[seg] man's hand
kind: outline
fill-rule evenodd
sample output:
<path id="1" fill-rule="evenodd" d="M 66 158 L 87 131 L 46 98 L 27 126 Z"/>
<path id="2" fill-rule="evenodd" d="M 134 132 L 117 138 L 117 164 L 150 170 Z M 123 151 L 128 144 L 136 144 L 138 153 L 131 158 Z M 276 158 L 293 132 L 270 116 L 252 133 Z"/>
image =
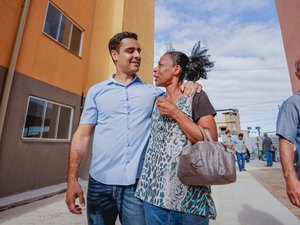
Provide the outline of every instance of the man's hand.
<path id="1" fill-rule="evenodd" d="M 291 203 L 298 207 L 300 207 L 300 182 L 297 175 L 294 165 L 294 144 L 288 140 L 282 137 L 281 136 L 279 140 L 280 156 L 281 162 L 283 170 L 283 174 L 286 181 L 286 191 Z"/>
<path id="2" fill-rule="evenodd" d="M 173 103 L 165 99 L 166 98 L 159 97 L 158 99 L 157 97 L 156 103 L 161 114 L 163 116 L 171 118 L 175 118 L 174 117 L 178 111 L 179 110 L 177 106 Z"/>
<path id="3" fill-rule="evenodd" d="M 66 193 L 66 197 L 65 201 L 67 205 L 70 212 L 76 214 L 82 214 L 82 207 L 86 206 L 85 205 L 85 200 L 84 196 L 83 191 L 78 181 L 73 181 L 75 182 L 68 182 L 67 192 Z M 80 206 L 75 204 L 77 198 L 79 198 Z"/>
<path id="4" fill-rule="evenodd" d="M 300 181 L 297 179 L 293 180 L 295 181 L 287 181 L 286 184 L 286 188 L 287 194 L 292 204 L 298 207 L 300 207 Z"/>
<path id="5" fill-rule="evenodd" d="M 183 93 L 186 97 L 189 97 L 193 95 L 197 92 L 198 93 L 200 93 L 202 89 L 202 85 L 199 83 L 191 81 L 189 81 L 185 83 L 180 86 L 180 88 Z"/>

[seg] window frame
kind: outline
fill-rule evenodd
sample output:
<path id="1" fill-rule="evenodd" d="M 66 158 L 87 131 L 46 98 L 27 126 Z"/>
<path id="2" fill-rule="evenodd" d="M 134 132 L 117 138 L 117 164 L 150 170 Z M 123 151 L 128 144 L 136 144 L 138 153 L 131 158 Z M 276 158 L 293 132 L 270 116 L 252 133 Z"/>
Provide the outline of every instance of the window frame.
<path id="1" fill-rule="evenodd" d="M 77 56 L 81 57 L 82 51 L 82 47 L 84 36 L 84 29 L 76 23 L 69 17 L 51 1 L 48 1 L 47 7 L 44 19 L 43 30 L 42 28 L 42 33 L 56 42 L 65 48 L 69 50 L 69 51 Z M 49 7 L 50 4 L 60 12 L 59 20 L 59 24 L 57 28 L 57 33 L 55 38 L 53 37 L 45 31 L 46 20 L 47 18 Z M 70 33 L 68 39 L 68 44 L 66 45 L 63 43 L 59 41 L 59 38 L 61 26 L 62 25 L 61 22 L 64 15 L 68 21 L 69 20 L 71 24 Z M 73 28 L 73 26 L 75 26 L 81 31 L 79 47 L 78 53 L 74 51 L 70 48 L 72 40 Z"/>
<path id="2" fill-rule="evenodd" d="M 74 107 L 70 106 L 60 103 L 34 96 L 30 95 L 27 101 L 26 112 L 23 125 L 22 128 L 22 132 L 21 136 L 23 141 L 34 142 L 70 142 L 71 140 L 72 129 L 73 125 L 74 111 Z M 24 133 L 27 117 L 28 115 L 30 100 L 33 99 L 39 100 L 45 102 L 45 104 L 43 107 L 43 111 L 41 127 L 41 131 L 39 135 L 39 137 L 24 137 Z M 53 138 L 43 138 L 43 134 L 45 127 L 44 125 L 46 116 L 47 108 L 48 103 L 59 106 L 58 111 L 56 116 L 55 127 L 55 137 Z M 70 113 L 69 127 L 68 134 L 68 138 L 65 139 L 57 138 L 59 126 L 59 121 L 60 117 L 61 107 L 69 108 L 71 110 Z"/>

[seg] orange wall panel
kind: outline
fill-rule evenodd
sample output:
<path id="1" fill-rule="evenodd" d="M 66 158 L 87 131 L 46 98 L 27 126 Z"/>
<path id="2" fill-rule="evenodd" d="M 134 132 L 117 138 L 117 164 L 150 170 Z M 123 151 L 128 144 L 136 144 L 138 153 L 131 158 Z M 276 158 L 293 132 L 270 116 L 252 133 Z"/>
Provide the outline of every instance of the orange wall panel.
<path id="1" fill-rule="evenodd" d="M 154 19 L 155 1 L 146 1 L 126 0 L 124 5 L 123 26 L 122 31 L 132 31 L 137 33 L 138 35 L 142 50 L 141 55 L 142 53 L 142 59 L 141 68 L 138 73 L 143 80 L 150 83 L 153 83 L 153 75 L 154 53 Z"/>
<path id="2" fill-rule="evenodd" d="M 78 0 L 74 1 L 62 0 L 56 0 L 50 1 L 56 6 L 73 22 L 81 28 L 84 32 L 81 56 L 79 57 L 54 40 L 50 37 L 43 33 L 43 28 L 47 10 L 48 0 L 31 0 L 19 55 L 16 67 L 16 71 L 36 79 L 66 90 L 76 94 L 86 93 L 89 87 L 108 78 L 109 75 L 115 71 L 114 65 L 109 54 L 107 46 L 110 38 L 115 34 L 122 31 L 131 31 L 136 32 L 139 36 L 139 40 L 142 46 L 142 65 L 139 74 L 144 81 L 152 82 L 153 57 L 154 35 L 154 1 L 125 0 Z M 14 41 L 19 21 L 24 0 L 13 1 L 7 0 L 0 0 L 0 9 L 1 17 L 0 21 L 6 31 L 0 34 L 0 47 L 1 51 L 0 58 L 0 65 L 8 67 Z"/>
<path id="3" fill-rule="evenodd" d="M 18 26 L 20 15 L 21 17 L 22 5 L 24 0 L 1 0 L 0 3 L 0 22 L 1 26 L 0 39 L 0 48 L 1 52 L 0 57 L 0 65 L 6 67 L 6 69 L 9 65 L 12 50 Z"/>
<path id="4" fill-rule="evenodd" d="M 87 57 L 93 17 L 92 18 L 93 12 L 94 1 L 52 1 L 55 3 L 59 3 L 58 7 L 64 13 L 64 7 L 69 7 L 65 10 L 69 12 L 64 14 L 84 30 L 84 34 L 82 46 L 82 53 L 81 57 L 76 55 L 56 41 L 43 33 L 43 28 L 48 2 L 47 0 L 41 0 L 39 1 L 31 1 L 27 22 L 25 29 L 18 62 L 16 69 L 17 71 L 37 79 L 77 94 L 81 95 L 82 90 L 85 77 L 84 75 L 87 65 Z M 83 7 L 85 2 L 85 10 L 80 11 L 77 8 Z"/>

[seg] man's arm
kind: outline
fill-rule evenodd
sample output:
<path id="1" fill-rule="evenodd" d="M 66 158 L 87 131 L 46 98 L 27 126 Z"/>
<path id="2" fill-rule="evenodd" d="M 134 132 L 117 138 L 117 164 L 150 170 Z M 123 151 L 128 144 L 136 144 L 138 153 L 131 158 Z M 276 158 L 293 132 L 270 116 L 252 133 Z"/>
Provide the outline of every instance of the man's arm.
<path id="1" fill-rule="evenodd" d="M 91 124 L 81 124 L 76 131 L 73 136 L 70 150 L 69 163 L 68 173 L 67 186 L 66 199 L 65 201 L 68 207 L 69 211 L 75 214 L 82 214 L 82 209 L 79 205 L 75 205 L 76 198 L 79 198 L 80 205 L 83 206 L 85 205 L 85 201 L 83 191 L 78 181 L 78 174 L 84 158 L 85 158 L 87 152 L 90 139 L 94 131 L 95 125 Z"/>
<path id="2" fill-rule="evenodd" d="M 289 141 L 281 137 L 280 140 L 280 152 L 281 162 L 283 170 L 283 174 L 286 181 L 286 188 L 287 194 L 290 200 L 295 206 L 300 207 L 300 182 L 297 176 L 296 171 L 294 165 L 294 144 Z"/>
<path id="3" fill-rule="evenodd" d="M 202 89 L 202 85 L 200 83 L 192 81 L 188 81 L 185 83 L 183 83 L 180 87 L 181 90 L 185 96 L 189 97 L 196 93 L 200 93 Z"/>
<path id="4" fill-rule="evenodd" d="M 247 147 L 245 143 L 244 146 L 244 153 L 247 153 Z"/>
<path id="5" fill-rule="evenodd" d="M 226 147 L 231 148 L 233 148 L 234 144 L 230 144 L 223 141 L 222 140 L 222 144 Z"/>

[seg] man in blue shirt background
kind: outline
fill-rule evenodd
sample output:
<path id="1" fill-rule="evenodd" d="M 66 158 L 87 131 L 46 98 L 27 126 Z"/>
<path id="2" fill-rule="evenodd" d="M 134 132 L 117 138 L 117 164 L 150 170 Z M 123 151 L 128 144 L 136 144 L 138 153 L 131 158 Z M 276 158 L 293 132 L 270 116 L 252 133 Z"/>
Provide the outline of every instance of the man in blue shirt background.
<path id="1" fill-rule="evenodd" d="M 280 139 L 280 155 L 283 172 L 286 182 L 286 188 L 287 194 L 290 200 L 295 206 L 300 207 L 300 155 L 300 92 L 298 92 L 283 102 L 280 108 L 277 120 L 277 128 L 276 132 Z M 295 74 L 300 81 L 300 57 L 298 57 L 295 62 Z M 294 163 L 296 163 L 296 168 L 294 164 Z"/>
<path id="2" fill-rule="evenodd" d="M 239 133 L 238 136 L 239 137 L 233 140 L 235 141 L 233 141 L 236 154 L 239 171 L 246 171 L 245 166 L 245 156 L 246 148 L 245 141 L 243 137 L 244 136 L 243 133 Z"/>
<path id="3" fill-rule="evenodd" d="M 141 50 L 137 35 L 130 32 L 123 32 L 115 35 L 109 42 L 109 50 L 117 71 L 107 80 L 91 87 L 86 97 L 84 109 L 80 120 L 80 124 L 72 139 L 69 162 L 68 183 L 66 197 L 66 203 L 71 213 L 82 214 L 82 207 L 85 203 L 83 191 L 78 181 L 78 174 L 82 163 L 87 152 L 90 139 L 93 135 L 93 149 L 87 198 L 87 212 L 88 224 L 114 224 L 118 215 L 121 223 L 127 225 L 135 224 L 144 225 L 145 221 L 142 202 L 134 196 L 136 186 L 141 170 L 145 151 L 150 133 L 149 129 L 153 105 L 156 98 L 163 93 L 160 89 L 152 85 L 142 82 L 136 73 L 139 69 L 141 61 Z M 197 89 L 201 90 L 201 85 L 194 84 L 190 89 L 185 91 L 188 96 Z M 74 203 L 78 197 L 81 206 Z"/>

